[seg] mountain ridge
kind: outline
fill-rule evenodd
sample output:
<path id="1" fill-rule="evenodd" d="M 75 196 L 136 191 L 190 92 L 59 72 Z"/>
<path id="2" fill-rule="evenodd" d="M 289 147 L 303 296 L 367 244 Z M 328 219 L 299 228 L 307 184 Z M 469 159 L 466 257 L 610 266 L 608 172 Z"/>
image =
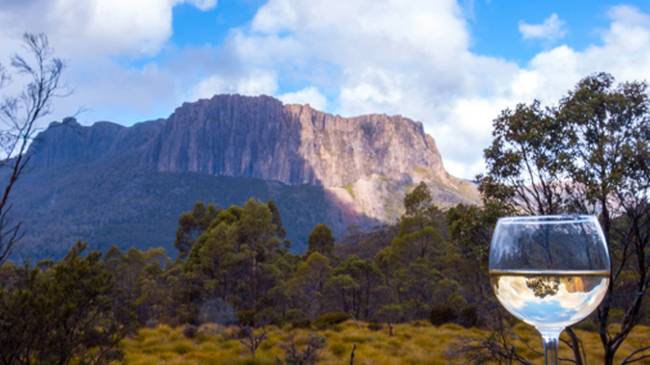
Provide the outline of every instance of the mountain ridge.
<path id="1" fill-rule="evenodd" d="M 143 186 L 155 186 L 157 181 L 174 191 L 172 181 L 182 185 L 181 175 L 198 185 L 187 188 L 205 192 L 205 198 L 216 197 L 210 191 L 210 185 L 234 189 L 224 178 L 237 178 L 241 185 L 262 186 L 274 182 L 281 184 L 282 198 L 288 201 L 292 191 L 310 190 L 309 197 L 297 211 L 304 215 L 307 209 L 324 209 L 308 224 L 329 223 L 339 235 L 351 224 L 365 226 L 395 221 L 401 215 L 403 194 L 423 180 L 430 186 L 435 201 L 443 206 L 459 203 L 475 203 L 478 199 L 475 187 L 470 182 L 450 176 L 445 169 L 434 139 L 424 132 L 423 124 L 399 115 L 371 114 L 348 118 L 319 111 L 308 105 L 285 104 L 269 96 L 251 96 L 223 95 L 182 104 L 167 118 L 137 123 L 129 127 L 106 121 L 97 122 L 90 126 L 82 126 L 72 117 L 53 123 L 39 135 L 30 149 L 30 174 L 23 185 L 52 199 L 57 196 L 57 192 L 48 190 L 48 186 L 57 186 L 58 192 L 74 188 L 61 183 L 67 173 L 77 176 L 83 190 L 91 190 L 100 195 L 109 190 L 119 194 L 120 185 L 129 186 L 134 199 L 151 202 L 146 192 L 131 184 L 128 176 L 136 170 Z M 84 223 L 89 233 L 94 223 L 83 221 L 84 201 L 79 201 L 77 210 L 69 201 L 52 207 L 64 206 L 70 221 Z M 143 202 L 131 201 L 112 207 L 105 221 L 116 219 L 121 209 L 147 211 L 148 207 L 136 207 Z M 56 214 L 57 210 L 39 209 L 35 202 L 23 197 L 17 204 L 29 218 L 29 209 L 38 209 L 44 215 Z M 297 251 L 302 248 L 309 226 L 293 229 L 292 238 L 300 242 Z M 190 208 L 192 202 L 177 200 L 169 215 L 177 215 Z M 104 175 L 115 185 L 102 188 L 101 183 L 87 176 Z M 236 203 L 247 195 L 243 186 L 235 197 L 227 203 Z M 82 234 L 66 234 L 60 237 L 85 239 Z M 189 194 L 196 199 L 203 199 L 201 194 Z M 150 228 L 143 218 L 140 226 Z M 110 231 L 110 222 L 102 225 Z M 109 241 L 95 236 L 103 244 Z M 310 205 L 316 200 L 322 202 L 315 206 Z M 266 194 L 266 198 L 274 198 L 273 194 Z M 156 242 L 147 242 L 146 247 Z"/>

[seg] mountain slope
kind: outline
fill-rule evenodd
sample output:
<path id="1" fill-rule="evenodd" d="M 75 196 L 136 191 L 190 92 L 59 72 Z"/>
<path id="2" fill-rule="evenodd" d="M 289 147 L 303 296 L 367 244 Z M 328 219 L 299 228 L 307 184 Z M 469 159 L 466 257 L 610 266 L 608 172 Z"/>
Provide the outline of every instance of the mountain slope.
<path id="1" fill-rule="evenodd" d="M 395 220 L 401 212 L 403 194 L 420 181 L 428 182 L 439 205 L 476 202 L 476 190 L 470 183 L 449 175 L 445 170 L 433 139 L 424 132 L 421 124 L 400 116 L 373 115 L 345 118 L 317 111 L 306 105 L 284 105 L 274 98 L 263 96 L 218 95 L 212 98 L 183 104 L 168 118 L 126 127 L 108 122 L 99 122 L 87 128 L 70 118 L 52 124 L 38 136 L 31 149 L 30 171 L 19 185 L 16 215 L 25 221 L 27 254 L 35 252 L 57 255 L 75 239 L 85 239 L 100 248 L 112 243 L 145 247 L 171 244 L 177 216 L 198 200 L 213 201 L 223 206 L 244 201 L 250 196 L 277 201 L 297 250 L 314 224 L 324 222 L 331 225 L 339 235 L 350 224 L 366 226 Z"/>

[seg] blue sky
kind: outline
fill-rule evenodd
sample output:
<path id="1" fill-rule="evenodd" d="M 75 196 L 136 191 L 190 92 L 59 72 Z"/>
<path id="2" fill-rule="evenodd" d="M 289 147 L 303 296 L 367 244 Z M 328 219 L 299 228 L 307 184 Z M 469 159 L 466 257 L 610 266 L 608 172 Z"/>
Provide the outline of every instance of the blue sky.
<path id="1" fill-rule="evenodd" d="M 537 42 L 524 40 L 518 30 L 519 22 L 542 23 L 549 15 L 556 13 L 566 22 L 567 34 L 562 41 L 578 49 L 583 49 L 592 44 L 600 42 L 599 33 L 608 27 L 609 20 L 606 14 L 611 7 L 624 4 L 634 6 L 646 12 L 650 11 L 650 1 L 610 1 L 606 0 L 594 1 L 583 0 L 567 1 L 556 0 L 534 1 L 499 0 L 464 0 L 459 3 L 467 17 L 472 36 L 471 49 L 477 53 L 509 59 L 523 65 L 533 56 L 547 45 Z M 224 41 L 230 29 L 244 25 L 251 21 L 257 9 L 264 4 L 265 0 L 221 0 L 216 8 L 209 11 L 202 11 L 189 4 L 182 4 L 174 7 L 173 25 L 174 33 L 169 41 L 179 47 L 189 47 L 210 44 L 218 44 Z"/>
<path id="2" fill-rule="evenodd" d="M 619 80 L 650 79 L 650 3 L 641 1 L 592 1 L 402 0 L 89 0 L 78 2 L 67 0 L 4 0 L 0 5 L 0 62 L 5 62 L 11 53 L 18 51 L 21 32 L 47 32 L 58 54 L 68 61 L 65 79 L 75 94 L 56 103 L 54 120 L 83 109 L 77 118 L 86 125 L 104 119 L 127 125 L 140 121 L 168 116 L 179 104 L 220 93 L 270 94 L 288 103 L 308 103 L 319 109 L 348 116 L 366 113 L 400 114 L 422 122 L 437 143 L 449 172 L 469 179 L 483 170 L 482 151 L 490 141 L 491 121 L 502 109 L 538 98 L 549 105 L 555 102 L 583 76 L 600 71 L 610 72 Z"/>

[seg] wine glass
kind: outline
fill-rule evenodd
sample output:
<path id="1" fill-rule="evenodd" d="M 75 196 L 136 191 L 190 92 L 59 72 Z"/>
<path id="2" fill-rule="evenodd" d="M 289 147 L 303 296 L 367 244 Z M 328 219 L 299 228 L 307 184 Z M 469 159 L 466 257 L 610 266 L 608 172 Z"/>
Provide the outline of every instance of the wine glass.
<path id="1" fill-rule="evenodd" d="M 517 318 L 535 327 L 540 333 L 543 339 L 546 364 L 558 364 L 558 343 L 560 334 L 565 328 L 582 320 L 595 310 L 606 295 L 610 278 L 610 261 L 606 242 L 597 218 L 593 216 L 577 215 L 557 215 L 549 216 L 504 217 L 498 220 L 492 239 L 489 258 L 489 272 L 492 287 L 500 303 Z"/>

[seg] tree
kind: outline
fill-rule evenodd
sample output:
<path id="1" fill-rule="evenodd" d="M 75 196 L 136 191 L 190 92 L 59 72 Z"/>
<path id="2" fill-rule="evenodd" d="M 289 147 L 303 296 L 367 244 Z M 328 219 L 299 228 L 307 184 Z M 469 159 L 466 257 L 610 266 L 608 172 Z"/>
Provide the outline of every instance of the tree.
<path id="1" fill-rule="evenodd" d="M 113 246 L 106 254 L 104 258 L 105 265 L 108 270 L 119 274 L 114 277 L 114 283 L 111 296 L 115 307 L 132 308 L 134 313 L 129 313 L 127 317 L 122 319 L 125 324 L 134 321 L 139 325 L 143 325 L 151 321 L 170 320 L 172 303 L 172 298 L 168 293 L 173 290 L 169 282 L 167 274 L 172 263 L 161 247 L 144 251 L 133 248 L 123 253 Z"/>
<path id="2" fill-rule="evenodd" d="M 203 302 L 218 299 L 230 303 L 239 311 L 248 317 L 257 315 L 269 299 L 270 290 L 274 288 L 284 274 L 283 269 L 285 252 L 278 246 L 282 239 L 278 235 L 279 229 L 273 222 L 273 215 L 266 204 L 250 199 L 242 207 L 234 206 L 221 210 L 208 229 L 197 238 L 183 266 L 188 280 L 187 287 L 196 289 L 190 295 L 199 307 Z"/>
<path id="3" fill-rule="evenodd" d="M 376 298 L 378 288 L 383 281 L 382 274 L 374 260 L 362 259 L 356 256 L 352 255 L 340 262 L 333 270 L 330 278 L 327 284 L 328 289 L 334 293 L 333 297 L 337 298 L 341 302 L 342 310 L 351 314 L 357 319 L 366 320 L 370 318 L 374 309 L 375 305 L 379 298 Z"/>
<path id="4" fill-rule="evenodd" d="M 208 229 L 210 225 L 217 215 L 219 210 L 215 205 L 211 204 L 206 205 L 202 202 L 197 202 L 194 206 L 192 210 L 181 215 L 179 219 L 179 226 L 177 229 L 174 245 L 179 252 L 179 257 L 184 258 L 186 257 L 195 241 L 204 231 Z"/>
<path id="5" fill-rule="evenodd" d="M 286 231 L 283 225 L 281 215 L 279 209 L 273 200 L 268 200 L 267 205 L 272 215 L 272 222 L 275 226 L 277 230 L 277 234 L 280 238 L 285 239 L 286 237 Z"/>
<path id="6" fill-rule="evenodd" d="M 485 198 L 509 203 L 526 214 L 552 214 L 562 210 L 564 203 L 564 189 L 567 176 L 562 163 L 569 158 L 567 150 L 562 147 L 564 137 L 562 125 L 554 116 L 557 111 L 542 108 L 538 100 L 528 105 L 518 104 L 514 112 L 509 109 L 504 110 L 493 122 L 493 143 L 484 152 L 487 174 L 478 178 L 480 182 L 479 189 Z"/>
<path id="7" fill-rule="evenodd" d="M 650 145 L 650 100 L 645 82 L 630 82 L 614 86 L 613 76 L 606 74 L 598 74 L 584 79 L 561 102 L 557 117 L 566 127 L 566 149 L 573 158 L 565 160 L 566 169 L 574 184 L 567 185 L 567 192 L 575 209 L 599 215 L 602 227 L 612 253 L 613 261 L 608 293 L 598 311 L 599 332 L 605 352 L 605 364 L 612 364 L 616 353 L 629 334 L 642 318 L 641 309 L 650 284 L 650 263 L 648 259 L 650 236 Z M 610 325 L 610 311 L 622 295 L 627 299 L 622 303 L 625 313 L 621 321 L 619 330 L 613 330 Z M 630 286 L 634 288 L 631 293 L 624 293 Z"/>
<path id="8" fill-rule="evenodd" d="M 308 241 L 308 255 L 314 252 L 318 252 L 328 257 L 332 257 L 334 246 L 335 241 L 331 229 L 327 225 L 323 224 L 317 224 L 314 228 L 310 234 Z"/>
<path id="9" fill-rule="evenodd" d="M 82 255 L 86 245 L 78 242 L 61 262 L 53 263 L 44 263 L 35 268 L 27 266 L 14 268 L 11 280 L 4 283 L 0 295 L 0 361 L 5 364 L 67 364 L 72 362 L 87 364 L 103 364 L 108 362 L 114 354 L 119 342 L 129 332 L 129 328 L 116 319 L 123 316 L 120 312 L 128 309 L 113 306 L 110 295 L 113 285 L 113 278 L 103 265 L 100 252 L 92 252 L 85 256 Z"/>
<path id="10" fill-rule="evenodd" d="M 294 274 L 287 284 L 287 290 L 293 307 L 299 309 L 312 321 L 323 310 L 323 295 L 325 290 L 325 286 L 332 270 L 329 258 L 316 251 L 310 254 L 298 266 Z"/>
<path id="11" fill-rule="evenodd" d="M 493 199 L 485 201 L 482 206 L 470 205 L 460 205 L 453 207 L 446 212 L 446 218 L 450 237 L 450 241 L 454 251 L 460 255 L 460 259 L 456 261 L 455 267 L 459 277 L 472 280 L 464 280 L 463 289 L 468 292 L 466 297 L 471 304 L 476 305 L 482 312 L 491 309 L 481 304 L 494 301 L 494 296 L 489 284 L 488 271 L 488 260 L 489 248 L 494 228 L 499 217 L 506 216 L 513 213 L 510 207 Z"/>
<path id="12" fill-rule="evenodd" d="M 641 309 L 650 284 L 650 263 L 647 258 L 650 238 L 650 164 L 650 128 L 649 101 L 646 83 L 632 82 L 615 85 L 612 75 L 601 73 L 583 79 L 560 102 L 558 107 L 541 110 L 537 101 L 528 106 L 519 105 L 515 112 L 505 111 L 494 122 L 494 144 L 484 152 L 489 171 L 480 180 L 481 190 L 487 199 L 501 199 L 521 211 L 532 214 L 577 213 L 598 214 L 612 257 L 612 272 L 607 295 L 596 314 L 605 355 L 605 364 L 612 364 L 615 354 L 632 330 L 641 320 Z M 617 305 L 625 312 L 618 330 L 611 326 L 610 312 Z M 581 364 L 579 341 L 575 333 L 568 329 L 576 361 Z M 650 346 L 634 354 L 638 359 Z"/>
<path id="13" fill-rule="evenodd" d="M 389 294 L 384 303 L 400 305 L 403 310 L 401 320 L 407 320 L 421 318 L 426 318 L 429 314 L 434 303 L 434 293 L 437 283 L 446 277 L 444 271 L 453 271 L 451 266 L 446 263 L 453 253 L 449 251 L 450 247 L 443 233 L 445 229 L 444 215 L 432 202 L 430 192 L 425 184 L 420 184 L 404 198 L 405 212 L 400 219 L 398 233 L 389 246 L 380 251 L 375 258 L 384 278 L 384 287 L 388 289 Z"/>
<path id="14" fill-rule="evenodd" d="M 21 235 L 21 224 L 12 220 L 10 216 L 11 206 L 11 197 L 15 184 L 23 173 L 30 159 L 28 149 L 31 143 L 35 143 L 34 138 L 39 129 L 37 123 L 51 112 L 53 99 L 66 95 L 60 80 L 61 75 L 65 66 L 61 59 L 54 57 L 47 38 L 46 34 L 24 34 L 23 41 L 28 56 L 17 54 L 12 57 L 10 64 L 16 76 L 24 77 L 27 81 L 22 91 L 15 96 L 7 97 L 0 102 L 0 123 L 2 127 L 0 131 L 0 172 L 4 176 L 3 181 L 4 186 L 0 192 L 0 264 L 6 261 Z M 0 64 L 0 88 L 10 80 L 10 76 Z"/>

